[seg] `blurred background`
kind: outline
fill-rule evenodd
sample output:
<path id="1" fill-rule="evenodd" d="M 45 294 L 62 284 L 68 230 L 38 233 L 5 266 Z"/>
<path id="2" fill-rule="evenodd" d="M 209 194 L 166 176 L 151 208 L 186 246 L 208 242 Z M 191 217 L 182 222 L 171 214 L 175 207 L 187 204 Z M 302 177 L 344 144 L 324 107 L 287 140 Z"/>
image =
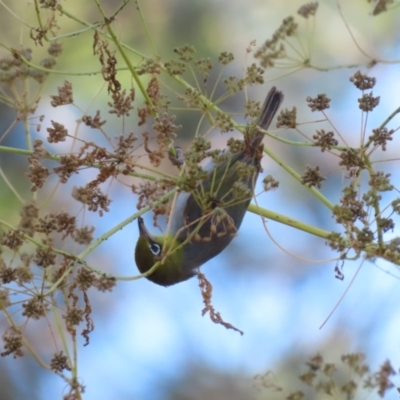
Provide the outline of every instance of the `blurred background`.
<path id="1" fill-rule="evenodd" d="M 343 265 L 344 280 L 335 279 L 335 254 L 319 238 L 272 221 L 266 221 L 267 233 L 259 216 L 247 212 L 239 235 L 226 250 L 201 268 L 213 286 L 213 305 L 223 318 L 244 332 L 243 336 L 214 323 L 201 313 L 203 305 L 197 278 L 168 288 L 160 287 L 144 279 L 117 283 L 112 293 L 90 292 L 95 330 L 90 334 L 90 346 L 79 348 L 79 376 L 86 389 L 84 399 L 189 399 L 284 399 L 291 391 L 308 389 L 297 377 L 308 369 L 304 363 L 319 352 L 327 362 L 339 363 L 341 354 L 364 352 L 371 369 L 377 369 L 388 358 L 397 371 L 400 361 L 398 305 L 400 301 L 399 272 L 396 267 L 382 261 L 364 263 L 343 300 L 324 326 L 320 328 L 347 288 L 361 264 L 361 259 Z M 330 127 L 315 121 L 323 118 L 307 108 L 306 97 L 326 93 L 332 100 L 327 115 L 349 146 L 359 146 L 363 125 L 357 99 L 361 94 L 348 80 L 358 69 L 378 79 L 373 94 L 381 96 L 379 107 L 368 116 L 366 133 L 380 125 L 399 105 L 399 64 L 385 62 L 368 69 L 369 59 L 400 60 L 399 8 L 372 18 L 373 3 L 362 0 L 349 2 L 321 1 L 316 17 L 305 20 L 296 14 L 304 2 L 295 0 L 148 0 L 141 5 L 157 51 L 163 60 L 173 59 L 175 47 L 193 43 L 199 57 L 217 58 L 221 51 L 233 52 L 236 60 L 227 67 L 226 75 L 240 75 L 255 59 L 245 50 L 253 40 L 261 46 L 290 14 L 301 24 L 303 42 L 312 41 L 314 50 L 311 63 L 321 69 L 274 68 L 266 72 L 264 85 L 249 88 L 248 95 L 260 102 L 273 84 L 285 93 L 284 109 L 296 106 L 302 131 L 311 136 L 318 129 Z M 110 137 L 118 136 L 123 129 L 120 120 L 107 115 L 108 96 L 100 75 L 76 76 L 69 72 L 99 71 L 99 60 L 91 51 L 93 37 L 91 30 L 70 38 L 67 34 L 83 29 L 77 22 L 65 20 L 60 33 L 64 49 L 56 68 L 70 73 L 50 76 L 42 90 L 38 115 L 46 115 L 39 133 L 32 129 L 32 136 L 44 139 L 51 120 L 62 123 L 73 133 L 83 112 L 93 115 L 99 108 L 107 121 L 106 129 Z M 259 205 L 329 231 L 340 230 L 330 211 L 272 160 L 264 156 L 262 178 L 269 174 L 280 182 L 279 189 L 256 197 Z M 40 366 L 28 355 L 15 360 L 11 357 L 0 358 L 0 399 L 57 399 L 66 391 L 66 384 Z M 264 143 L 301 175 L 307 165 L 318 165 L 326 178 L 321 191 L 333 204 L 338 203 L 342 189 L 347 185 L 346 174 L 338 169 L 336 157 L 312 148 L 297 148 L 266 139 Z M 138 234 L 136 220 L 107 240 L 89 256 L 88 262 L 100 269 L 121 276 L 137 275 L 133 253 Z M 29 28 L 20 21 L 35 24 L 32 2 L 0 1 L 0 41 L 9 47 L 34 46 L 29 40 Z M 128 186 L 139 181 L 126 177 L 106 188 L 112 200 L 110 211 L 101 218 L 87 212 L 84 223 L 96 225 L 95 238 L 136 212 L 137 199 Z M 145 54 L 152 55 L 133 1 L 118 16 L 113 26 L 121 41 Z M 5 175 L 28 200 L 26 172 L 28 164 L 26 157 L 0 153 L 0 166 Z M 80 210 L 80 205 L 70 197 L 72 186 L 83 184 L 95 176 L 95 171 L 87 171 L 73 177 L 69 183 L 58 188 L 47 210 Z M 21 204 L 0 177 L 0 218 L 18 224 Z M 51 325 L 30 323 L 29 338 L 43 356 L 54 354 Z M 61 1 L 63 8 L 92 24 L 102 19 L 93 2 Z M 183 110 L 176 112 L 178 124 L 184 125 L 178 136 L 178 144 L 187 149 L 200 116 Z M 72 81 L 75 106 L 50 108 L 50 96 L 65 79 Z M 399 140 L 395 137 L 387 151 L 376 155 L 385 173 L 392 173 L 392 184 L 399 188 L 395 165 Z M 24 128 L 17 124 L 0 145 L 14 147 L 24 147 Z M 244 93 L 223 103 L 223 109 L 238 113 L 237 120 L 243 122 Z M 0 104 L 0 130 L 5 132 L 16 119 L 15 111 Z M 104 138 L 90 128 L 79 126 L 79 137 L 106 144 Z M 210 135 L 216 147 L 223 148 L 227 138 L 216 131 Z M 60 154 L 69 150 L 67 144 L 45 144 L 50 150 Z M 126 123 L 128 131 L 137 129 L 137 118 L 134 110 Z M 56 187 L 58 178 L 52 175 L 43 190 L 49 193 Z M 133 79 L 124 71 L 117 77 L 130 89 Z M 115 1 L 101 1 L 110 15 L 117 7 Z M 287 132 L 284 137 L 299 140 L 297 132 Z M 386 238 L 400 236 L 397 227 Z M 153 231 L 151 214 L 144 218 Z M 398 117 L 390 123 L 390 128 L 397 129 Z M 399 398 L 394 388 L 387 398 Z M 33 48 L 37 58 L 45 49 Z M 365 398 L 369 391 L 360 392 L 357 398 Z M 217 70 L 211 74 L 210 83 L 219 74 Z M 0 317 L 1 330 L 8 324 Z M 306 399 L 317 398 L 309 390 Z M 263 385 L 257 375 L 265 376 Z M 340 67 L 327 72 L 323 68 Z M 368 398 L 379 398 L 374 392 Z M 8 52 L 0 49 L 2 57 Z"/>

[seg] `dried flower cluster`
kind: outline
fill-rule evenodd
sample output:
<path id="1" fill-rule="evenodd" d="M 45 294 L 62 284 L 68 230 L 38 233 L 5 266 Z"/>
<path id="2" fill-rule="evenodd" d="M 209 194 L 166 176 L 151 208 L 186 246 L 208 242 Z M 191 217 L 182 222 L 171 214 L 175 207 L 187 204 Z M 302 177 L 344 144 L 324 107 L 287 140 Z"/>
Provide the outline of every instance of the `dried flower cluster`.
<path id="1" fill-rule="evenodd" d="M 260 65 L 264 68 L 269 68 L 274 67 L 276 62 L 285 58 L 287 54 L 286 51 L 285 39 L 294 36 L 297 32 L 298 26 L 293 17 L 287 17 L 282 23 L 280 27 L 276 30 L 271 39 L 266 41 L 261 48 L 256 51 L 254 57 L 260 61 Z"/>
<path id="2" fill-rule="evenodd" d="M 295 390 L 284 398 L 288 400 L 305 400 L 312 394 L 317 397 L 328 397 L 352 399 L 369 396 L 375 391 L 382 399 L 386 395 L 388 391 L 394 387 L 393 383 L 390 379 L 396 374 L 389 360 L 386 360 L 377 371 L 371 372 L 369 367 L 365 362 L 366 356 L 361 353 L 351 353 L 349 354 L 343 354 L 340 359 L 340 363 L 334 363 L 326 362 L 321 354 L 317 354 L 309 359 L 306 363 L 307 371 L 303 373 L 298 377 L 303 384 L 307 386 L 307 390 Z M 274 389 L 275 392 L 280 392 L 284 389 L 278 385 L 272 378 L 269 373 L 263 374 L 259 374 L 254 377 L 255 385 L 259 390 L 269 390 Z"/>

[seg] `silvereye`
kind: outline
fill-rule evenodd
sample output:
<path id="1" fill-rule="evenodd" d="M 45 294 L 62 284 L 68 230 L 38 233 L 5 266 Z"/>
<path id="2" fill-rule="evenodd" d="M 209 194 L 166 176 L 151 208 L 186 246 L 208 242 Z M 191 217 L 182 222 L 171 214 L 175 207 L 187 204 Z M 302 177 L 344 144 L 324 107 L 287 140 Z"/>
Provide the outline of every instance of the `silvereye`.
<path id="1" fill-rule="evenodd" d="M 269 92 L 262 107 L 260 115 L 256 126 L 249 127 L 245 133 L 242 149 L 233 153 L 227 149 L 223 152 L 219 161 L 209 161 L 203 169 L 207 172 L 207 178 L 199 182 L 194 190 L 190 192 L 181 191 L 178 195 L 170 215 L 169 229 L 166 235 L 152 236 L 146 228 L 142 218 L 138 218 L 140 236 L 137 242 L 135 252 L 135 261 L 140 272 L 144 273 L 150 270 L 157 261 L 161 263 L 147 278 L 158 285 L 168 286 L 189 279 L 198 273 L 199 267 L 223 251 L 236 235 L 253 195 L 255 185 L 260 169 L 260 163 L 263 148 L 262 141 L 264 134 L 259 129 L 267 130 L 283 100 L 283 94 L 274 87 Z"/>

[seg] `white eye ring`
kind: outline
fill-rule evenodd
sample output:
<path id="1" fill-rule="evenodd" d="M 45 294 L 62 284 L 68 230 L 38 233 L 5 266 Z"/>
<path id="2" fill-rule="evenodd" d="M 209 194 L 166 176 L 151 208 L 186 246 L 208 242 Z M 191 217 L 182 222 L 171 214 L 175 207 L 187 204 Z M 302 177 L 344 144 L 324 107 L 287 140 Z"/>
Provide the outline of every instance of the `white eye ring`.
<path id="1" fill-rule="evenodd" d="M 149 248 L 153 255 L 158 256 L 160 254 L 161 250 L 161 246 L 159 244 L 155 243 L 150 243 L 149 246 Z"/>

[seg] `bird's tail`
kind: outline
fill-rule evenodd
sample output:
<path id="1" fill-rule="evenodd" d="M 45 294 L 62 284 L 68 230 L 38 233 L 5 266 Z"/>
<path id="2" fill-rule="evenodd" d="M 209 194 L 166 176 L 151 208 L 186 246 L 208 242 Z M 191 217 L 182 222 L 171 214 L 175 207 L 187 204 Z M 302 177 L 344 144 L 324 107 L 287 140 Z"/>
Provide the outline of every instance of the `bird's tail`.
<path id="1" fill-rule="evenodd" d="M 284 97 L 283 93 L 275 88 L 277 87 L 272 87 L 268 93 L 266 98 L 261 109 L 261 112 L 256 125 L 264 130 L 268 129 L 280 106 L 283 101 Z M 254 139 L 252 141 L 252 146 L 256 147 L 260 144 L 264 136 L 263 132 L 262 132 L 257 129 L 254 135 Z"/>

